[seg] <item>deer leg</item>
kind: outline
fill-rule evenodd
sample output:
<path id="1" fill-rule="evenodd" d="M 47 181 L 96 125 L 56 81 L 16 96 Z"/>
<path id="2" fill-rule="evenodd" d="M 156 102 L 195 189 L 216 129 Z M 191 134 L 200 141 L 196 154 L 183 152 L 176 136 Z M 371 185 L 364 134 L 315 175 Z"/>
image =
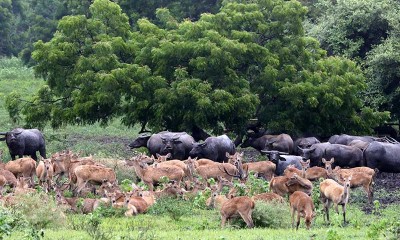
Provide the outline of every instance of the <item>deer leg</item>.
<path id="1" fill-rule="evenodd" d="M 300 213 L 298 210 L 297 219 L 296 230 L 298 230 L 300 222 Z"/>
<path id="2" fill-rule="evenodd" d="M 221 228 L 224 228 L 226 223 L 227 217 L 223 215 L 221 217 Z"/>
<path id="3" fill-rule="evenodd" d="M 254 226 L 253 220 L 252 220 L 251 216 L 251 212 L 250 210 L 247 214 L 245 213 L 239 212 L 240 215 L 246 223 L 248 228 L 253 228 Z"/>
<path id="4" fill-rule="evenodd" d="M 343 204 L 342 206 L 343 216 L 343 220 L 344 226 L 346 223 L 346 216 L 345 218 L 346 212 L 346 204 Z"/>
<path id="5" fill-rule="evenodd" d="M 291 211 L 292 224 L 292 228 L 294 228 L 294 218 L 295 210 L 292 206 Z"/>

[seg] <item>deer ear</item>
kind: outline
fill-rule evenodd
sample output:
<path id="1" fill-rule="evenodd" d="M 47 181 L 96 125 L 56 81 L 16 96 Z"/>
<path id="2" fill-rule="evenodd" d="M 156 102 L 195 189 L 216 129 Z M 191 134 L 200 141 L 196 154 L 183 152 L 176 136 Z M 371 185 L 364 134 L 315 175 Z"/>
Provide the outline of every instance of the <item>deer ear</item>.
<path id="1" fill-rule="evenodd" d="M 322 158 L 322 161 L 325 165 L 326 163 L 326 159 L 324 158 Z"/>
<path id="2" fill-rule="evenodd" d="M 332 162 L 330 163 L 334 163 L 334 158 L 332 157 L 330 161 Z"/>
<path id="3" fill-rule="evenodd" d="M 229 159 L 230 155 L 227 151 L 226 153 L 226 157 L 228 157 Z"/>
<path id="4" fill-rule="evenodd" d="M 162 156 L 158 153 L 156 153 L 156 157 L 159 158 Z"/>
<path id="5" fill-rule="evenodd" d="M 172 154 L 170 153 L 169 152 L 166 156 L 167 159 L 172 157 Z"/>

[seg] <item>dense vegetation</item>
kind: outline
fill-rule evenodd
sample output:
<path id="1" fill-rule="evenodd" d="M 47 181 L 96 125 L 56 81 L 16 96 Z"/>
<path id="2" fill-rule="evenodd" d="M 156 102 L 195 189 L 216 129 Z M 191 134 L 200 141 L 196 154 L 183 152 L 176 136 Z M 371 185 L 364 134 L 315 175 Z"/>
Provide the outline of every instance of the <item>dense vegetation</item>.
<path id="1" fill-rule="evenodd" d="M 47 81 L 33 96 L 25 96 L 16 91 L 9 94 L 7 106 L 13 119 L 22 119 L 22 124 L 42 128 L 48 124 L 55 128 L 70 124 L 92 124 L 98 122 L 104 126 L 117 117 L 126 126 L 140 125 L 142 131 L 150 129 L 154 131 L 165 129 L 191 132 L 197 129 L 203 129 L 212 133 L 232 132 L 236 135 L 244 134 L 249 119 L 257 119 L 259 125 L 277 132 L 286 132 L 296 136 L 305 133 L 326 137 L 338 133 L 370 134 L 373 128 L 387 121 L 397 119 L 397 62 L 398 2 L 389 0 L 373 1 L 290 1 L 275 0 L 243 1 L 232 0 L 218 1 L 116 1 L 99 0 L 80 4 L 76 1 L 7 1 L 0 5 L 9 16 L 0 30 L 5 35 L 2 55 L 18 55 L 35 66 L 36 74 Z M 12 47 L 17 29 L 30 40 Z M 29 31 L 23 28 L 29 17 L 31 24 Z M 39 19 L 46 21 L 46 25 L 40 23 Z M 26 104 L 20 104 L 22 98 Z"/>

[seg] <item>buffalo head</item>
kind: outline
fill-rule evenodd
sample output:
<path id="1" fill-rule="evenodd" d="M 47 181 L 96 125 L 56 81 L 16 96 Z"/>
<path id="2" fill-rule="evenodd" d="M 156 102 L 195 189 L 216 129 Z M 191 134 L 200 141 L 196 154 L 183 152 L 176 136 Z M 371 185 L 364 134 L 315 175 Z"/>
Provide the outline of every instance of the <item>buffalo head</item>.
<path id="1" fill-rule="evenodd" d="M 183 142 L 179 140 L 180 136 L 175 136 L 171 137 L 165 136 L 161 136 L 161 138 L 163 145 L 160 152 L 163 154 L 173 153 L 175 145 L 180 144 Z"/>
<path id="2" fill-rule="evenodd" d="M 147 143 L 151 136 L 150 134 L 142 134 L 140 135 L 128 145 L 131 149 L 135 148 L 146 147 L 147 145 Z"/>
<path id="3" fill-rule="evenodd" d="M 270 161 L 276 164 L 280 161 L 278 160 L 285 161 L 286 159 L 280 155 L 288 155 L 288 153 L 276 151 L 277 150 L 261 150 L 262 153 L 265 153 Z"/>

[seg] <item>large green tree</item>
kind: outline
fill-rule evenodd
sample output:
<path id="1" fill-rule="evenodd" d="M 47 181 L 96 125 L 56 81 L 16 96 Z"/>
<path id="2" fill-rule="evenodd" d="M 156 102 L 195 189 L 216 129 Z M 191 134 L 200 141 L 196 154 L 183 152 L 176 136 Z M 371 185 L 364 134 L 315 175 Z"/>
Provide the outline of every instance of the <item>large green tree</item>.
<path id="1" fill-rule="evenodd" d="M 126 125 L 142 124 L 142 130 L 147 126 L 154 130 L 168 129 L 189 131 L 199 128 L 210 130 L 215 134 L 228 130 L 240 133 L 244 131 L 249 118 L 256 118 L 261 124 L 273 130 L 293 133 L 308 132 L 320 135 L 327 135 L 340 132 L 364 132 L 385 118 L 386 113 L 378 113 L 364 107 L 357 95 L 365 86 L 363 74 L 354 62 L 343 58 L 327 57 L 316 40 L 305 36 L 302 24 L 307 10 L 297 1 L 272 0 L 246 1 L 225 1 L 220 11 L 215 14 L 203 14 L 198 21 L 187 20 L 177 21 L 166 8 L 157 10 L 157 25 L 146 19 L 140 19 L 137 23 L 137 31 L 132 31 L 126 16 L 118 5 L 106 0 L 97 0 L 91 5 L 89 16 L 81 15 L 64 17 L 59 23 L 57 34 L 48 42 L 38 41 L 33 56 L 37 62 L 36 73 L 45 78 L 47 85 L 22 110 L 28 123 L 42 126 L 49 121 L 54 128 L 66 124 L 84 124 L 99 121 L 104 124 L 114 117 L 120 116 Z"/>
<path id="2" fill-rule="evenodd" d="M 319 0 L 313 3 L 313 8 L 310 8 L 314 13 L 310 15 L 315 17 L 308 26 L 310 35 L 315 37 L 320 40 L 321 46 L 333 55 L 349 57 L 358 61 L 366 73 L 367 81 L 367 86 L 362 98 L 368 106 L 381 111 L 387 110 L 392 112 L 392 120 L 398 120 L 400 116 L 400 110 L 398 106 L 398 102 L 400 98 L 398 93 L 400 85 L 398 70 L 399 62 L 398 52 L 399 48 L 400 16 L 400 5 L 398 1 L 392 0 L 340 0 L 336 1 L 326 0 Z M 319 6 L 317 14 L 315 6 Z"/>

